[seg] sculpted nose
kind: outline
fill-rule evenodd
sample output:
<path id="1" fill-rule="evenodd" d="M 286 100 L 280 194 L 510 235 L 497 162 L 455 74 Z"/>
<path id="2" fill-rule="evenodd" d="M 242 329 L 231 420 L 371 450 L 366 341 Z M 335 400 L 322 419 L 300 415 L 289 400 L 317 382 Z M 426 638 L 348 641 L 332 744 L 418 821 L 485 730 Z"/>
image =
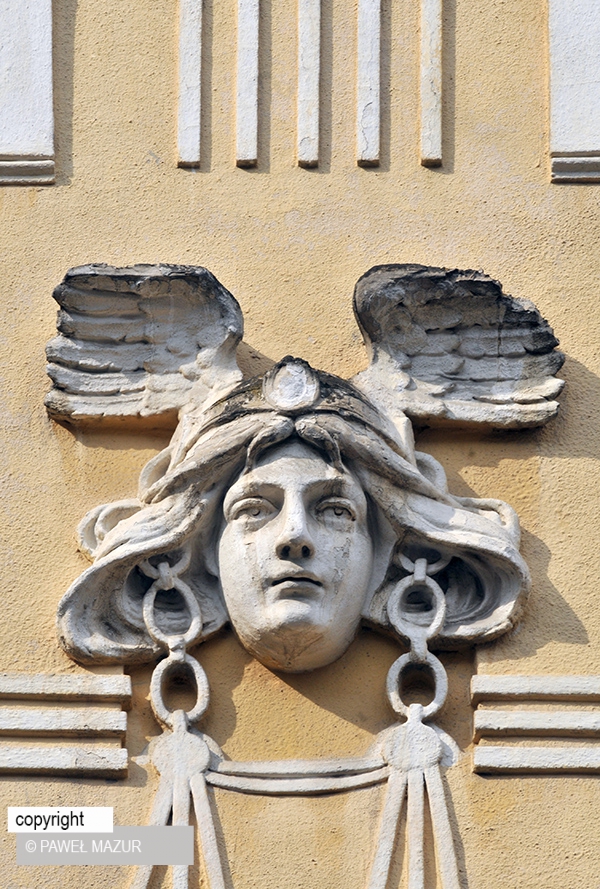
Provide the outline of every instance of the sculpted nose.
<path id="1" fill-rule="evenodd" d="M 284 560 L 289 559 L 308 558 L 314 554 L 314 545 L 307 524 L 307 519 L 304 509 L 295 505 L 290 505 L 282 514 L 282 527 L 276 543 L 276 553 L 279 558 Z"/>

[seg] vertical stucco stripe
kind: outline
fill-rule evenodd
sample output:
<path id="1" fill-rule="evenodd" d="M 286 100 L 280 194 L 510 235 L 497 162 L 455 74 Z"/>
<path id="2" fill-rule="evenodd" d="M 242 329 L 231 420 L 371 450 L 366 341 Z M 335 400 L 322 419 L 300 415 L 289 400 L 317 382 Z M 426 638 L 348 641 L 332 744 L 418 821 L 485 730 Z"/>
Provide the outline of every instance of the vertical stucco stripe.
<path id="1" fill-rule="evenodd" d="M 442 161 L 442 0 L 422 0 L 421 11 L 421 48 L 420 89 L 421 111 L 421 164 L 429 167 L 440 166 Z"/>
<path id="2" fill-rule="evenodd" d="M 550 151 L 552 158 L 552 180 L 559 182 L 600 182 L 600 12 L 600 4 L 595 0 L 549 0 L 550 89 L 551 108 L 550 121 Z"/>
<path id="3" fill-rule="evenodd" d="M 321 0 L 298 0 L 298 108 L 297 113 L 298 165 L 312 168 L 318 164 L 319 146 L 319 95 L 320 73 L 320 20 Z"/>
<path id="4" fill-rule="evenodd" d="M 237 109 L 236 132 L 236 164 L 241 167 L 250 167 L 256 165 L 258 156 L 258 80 L 259 58 L 259 0 L 238 0 L 237 67 Z"/>
<path id="5" fill-rule="evenodd" d="M 363 166 L 375 166 L 379 164 L 380 146 L 380 52 L 381 30 L 381 7 L 380 0 L 359 0 L 358 9 L 358 33 L 357 108 L 357 163 Z"/>
<path id="6" fill-rule="evenodd" d="M 178 122 L 178 153 L 180 166 L 195 166 L 200 163 L 201 127 L 201 50 L 202 28 L 202 0 L 180 0 L 179 39 L 179 99 Z"/>
<path id="7" fill-rule="evenodd" d="M 2 180 L 22 184 L 36 181 L 40 176 L 45 181 L 52 181 L 54 168 L 48 173 L 48 161 L 54 162 L 54 142 L 52 46 L 52 0 L 0 0 L 1 39 L 0 46 L 0 158 L 3 162 Z M 27 161 L 27 170 L 22 166 L 21 161 Z"/>

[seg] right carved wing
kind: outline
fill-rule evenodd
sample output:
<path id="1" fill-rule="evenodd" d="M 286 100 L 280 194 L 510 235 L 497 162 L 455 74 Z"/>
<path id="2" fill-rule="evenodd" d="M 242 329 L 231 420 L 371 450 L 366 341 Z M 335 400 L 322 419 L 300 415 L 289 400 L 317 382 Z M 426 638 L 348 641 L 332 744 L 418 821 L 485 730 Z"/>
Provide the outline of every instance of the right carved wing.
<path id="1" fill-rule="evenodd" d="M 523 428 L 539 426 L 549 421 L 559 411 L 556 399 L 565 383 L 555 377 L 565 358 L 555 347 L 559 344 L 550 327 L 532 303 L 504 294 L 499 282 L 478 271 L 430 267 L 414 264 L 398 264 L 375 267 L 360 278 L 355 289 L 355 311 L 370 357 L 370 366 L 352 380 L 359 389 L 390 413 L 401 411 L 419 425 L 463 424 L 496 428 Z"/>
<path id="2" fill-rule="evenodd" d="M 243 320 L 239 304 L 208 270 L 198 267 L 167 265 L 139 265 L 119 269 L 101 263 L 71 269 L 53 294 L 60 307 L 57 324 L 59 335 L 47 345 L 48 371 L 54 385 L 44 401 L 50 416 L 57 420 L 74 424 L 129 417 L 150 418 L 172 426 L 182 405 L 192 401 L 197 405 L 208 404 L 225 394 L 240 381 L 241 373 L 236 362 L 236 349 L 243 332 Z"/>

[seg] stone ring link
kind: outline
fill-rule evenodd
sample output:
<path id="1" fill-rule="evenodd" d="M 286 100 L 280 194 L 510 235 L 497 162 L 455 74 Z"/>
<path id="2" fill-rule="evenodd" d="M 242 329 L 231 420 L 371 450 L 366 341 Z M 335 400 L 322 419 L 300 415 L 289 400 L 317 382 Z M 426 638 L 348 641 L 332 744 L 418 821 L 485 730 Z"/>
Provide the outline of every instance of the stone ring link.
<path id="1" fill-rule="evenodd" d="M 388 599 L 387 612 L 390 621 L 398 633 L 410 640 L 411 646 L 411 651 L 408 655 L 413 662 L 421 662 L 426 660 L 428 655 L 427 642 L 436 636 L 443 627 L 446 613 L 446 602 L 444 594 L 440 586 L 424 572 L 422 577 L 408 576 L 399 582 Z M 432 622 L 425 626 L 420 626 L 406 619 L 406 612 L 402 610 L 409 592 L 426 588 L 432 596 L 434 611 Z"/>
<path id="2" fill-rule="evenodd" d="M 191 548 L 186 547 L 181 557 L 175 564 L 171 565 L 165 560 L 161 561 L 157 566 L 152 565 L 148 559 L 144 559 L 139 565 L 140 570 L 149 577 L 155 580 L 159 579 L 163 582 L 168 583 L 176 576 L 184 572 L 189 566 L 191 559 Z M 169 590 L 173 585 L 162 587 Z"/>
<path id="3" fill-rule="evenodd" d="M 161 577 L 155 581 L 145 594 L 143 602 L 143 616 L 147 631 L 153 640 L 158 644 L 172 652 L 177 651 L 185 653 L 185 649 L 198 640 L 202 630 L 202 618 L 198 602 L 190 587 L 178 577 L 173 577 L 168 586 L 164 587 Z M 184 600 L 190 615 L 190 623 L 187 630 L 184 634 L 170 635 L 165 634 L 158 626 L 155 619 L 155 601 L 157 593 L 165 589 L 174 589 L 178 591 Z"/>
<path id="4" fill-rule="evenodd" d="M 386 681 L 386 691 L 391 707 L 397 715 L 408 717 L 410 704 L 404 704 L 399 690 L 402 674 L 406 668 L 415 665 L 410 653 L 406 653 L 397 659 L 390 668 Z M 435 692 L 433 700 L 422 708 L 422 719 L 426 720 L 435 715 L 441 708 L 446 700 L 448 689 L 448 681 L 446 672 L 440 660 L 428 651 L 424 662 L 433 672 Z"/>
<path id="5" fill-rule="evenodd" d="M 189 724 L 199 721 L 206 711 L 209 703 L 209 689 L 208 680 L 204 671 L 196 659 L 183 652 L 183 657 L 179 658 L 170 656 L 159 663 L 153 672 L 150 687 L 150 700 L 153 711 L 159 723 L 173 730 L 174 726 L 174 711 L 169 710 L 164 701 L 163 694 L 163 686 L 171 673 L 183 663 L 192 670 L 196 684 L 197 698 L 194 707 L 188 711 L 183 711 Z"/>
<path id="6" fill-rule="evenodd" d="M 440 557 L 437 561 L 430 563 L 425 558 L 420 558 L 413 561 L 403 553 L 399 553 L 399 560 L 401 567 L 414 576 L 418 578 L 421 572 L 430 576 L 436 574 L 445 568 L 450 562 L 452 557 Z"/>

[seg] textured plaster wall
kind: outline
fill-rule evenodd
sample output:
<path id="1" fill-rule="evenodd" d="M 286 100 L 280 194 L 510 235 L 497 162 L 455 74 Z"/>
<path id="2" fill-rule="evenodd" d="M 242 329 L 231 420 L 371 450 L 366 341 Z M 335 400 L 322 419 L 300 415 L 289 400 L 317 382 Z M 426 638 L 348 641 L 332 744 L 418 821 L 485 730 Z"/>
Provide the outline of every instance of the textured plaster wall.
<path id="1" fill-rule="evenodd" d="M 252 172 L 234 166 L 235 0 L 206 0 L 203 166 L 196 172 L 176 169 L 176 3 L 172 0 L 55 0 L 55 91 L 58 182 L 50 188 L 1 188 L 0 390 L 3 479 L 0 520 L 2 583 L 0 671 L 76 672 L 56 645 L 53 626 L 57 600 L 86 564 L 76 550 L 74 527 L 90 507 L 134 494 L 140 467 L 168 440 L 162 434 L 74 433 L 49 422 L 44 411 L 44 345 L 55 329 L 54 287 L 68 267 L 83 263 L 182 262 L 207 266 L 236 295 L 246 318 L 246 343 L 272 360 L 291 352 L 344 377 L 366 364 L 350 304 L 354 281 L 373 264 L 409 261 L 482 270 L 502 280 L 508 293 L 533 300 L 554 327 L 568 356 L 561 416 L 544 430 L 498 436 L 423 432 L 419 443 L 444 463 L 453 492 L 504 498 L 518 510 L 523 524 L 523 552 L 534 575 L 531 604 L 519 629 L 475 656 L 447 656 L 452 691 L 442 724 L 468 753 L 470 737 L 469 677 L 473 669 L 497 673 L 600 673 L 597 541 L 600 535 L 597 483 L 600 403 L 598 277 L 600 187 L 549 184 L 546 8 L 543 0 L 445 0 L 444 166 L 432 171 L 418 165 L 418 4 L 410 0 L 384 0 L 382 162 L 378 169 L 360 169 L 354 162 L 355 3 L 323 0 L 322 161 L 318 170 L 300 170 L 295 163 L 295 2 L 263 0 L 260 165 Z M 383 697 L 384 675 L 399 651 L 393 643 L 365 630 L 341 661 L 311 676 L 281 677 L 252 662 L 230 635 L 213 640 L 203 654 L 213 698 L 206 726 L 230 756 L 244 759 L 359 754 L 390 719 Z M 487 779 L 471 775 L 467 753 L 449 776 L 465 889 L 512 886 L 522 889 L 595 889 L 600 871 L 596 778 Z M 270 885 L 284 889 L 363 887 L 377 824 L 378 789 L 334 797 L 277 801 L 218 792 L 234 889 Z M 114 804 L 117 823 L 144 823 L 154 787 L 141 759 L 125 783 L 0 779 L 0 804 Z M 61 868 L 37 871 L 14 866 L 14 840 L 0 834 L 3 850 L 0 883 L 5 888 L 126 886 L 126 870 Z M 130 751 L 142 757 L 147 735 L 158 732 L 145 701 L 149 672 L 133 674 L 138 703 L 131 717 Z M 401 866 L 390 882 L 400 885 Z"/>

